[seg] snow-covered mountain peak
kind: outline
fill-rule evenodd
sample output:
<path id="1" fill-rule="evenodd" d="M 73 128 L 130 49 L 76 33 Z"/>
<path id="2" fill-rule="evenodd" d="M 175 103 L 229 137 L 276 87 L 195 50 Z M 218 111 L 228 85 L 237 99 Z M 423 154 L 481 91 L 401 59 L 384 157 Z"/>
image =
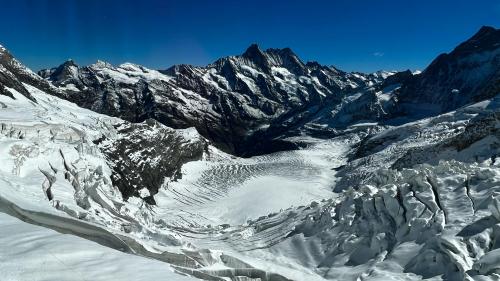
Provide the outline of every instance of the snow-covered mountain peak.
<path id="1" fill-rule="evenodd" d="M 126 62 L 119 65 L 118 68 L 135 72 L 148 72 L 148 69 L 143 66 L 129 62 Z"/>
<path id="2" fill-rule="evenodd" d="M 269 56 L 273 66 L 282 67 L 286 68 L 293 73 L 297 75 L 307 75 L 308 71 L 301 59 L 289 48 L 277 49 L 271 49 L 266 49 L 266 54 Z"/>
<path id="3" fill-rule="evenodd" d="M 73 61 L 73 60 L 69 59 L 57 67 L 50 70 L 46 70 L 45 72 L 39 74 L 43 77 L 50 76 L 51 76 L 51 80 L 55 81 L 57 80 L 62 82 L 63 80 L 65 81 L 69 79 L 77 79 L 79 66 Z"/>
<path id="4" fill-rule="evenodd" d="M 42 89 L 46 92 L 55 95 L 61 94 L 59 90 L 36 74 L 13 57 L 11 53 L 4 47 L 0 54 L 0 95 L 5 95 L 14 98 L 12 90 L 16 91 L 27 98 L 35 102 L 35 99 L 26 88 L 25 84 L 31 85 L 40 89 Z"/>
<path id="5" fill-rule="evenodd" d="M 369 75 L 373 75 L 373 76 L 378 78 L 385 79 L 390 76 L 398 72 L 396 71 L 389 71 L 383 70 L 379 70 L 377 71 L 372 73 Z"/>
<path id="6" fill-rule="evenodd" d="M 114 68 L 114 66 L 110 63 L 101 60 L 97 60 L 94 64 L 89 65 L 90 68 L 98 69 L 109 68 Z"/>
<path id="7" fill-rule="evenodd" d="M 62 65 L 67 66 L 71 66 L 78 67 L 77 63 L 74 60 L 70 58 L 66 60 Z"/>

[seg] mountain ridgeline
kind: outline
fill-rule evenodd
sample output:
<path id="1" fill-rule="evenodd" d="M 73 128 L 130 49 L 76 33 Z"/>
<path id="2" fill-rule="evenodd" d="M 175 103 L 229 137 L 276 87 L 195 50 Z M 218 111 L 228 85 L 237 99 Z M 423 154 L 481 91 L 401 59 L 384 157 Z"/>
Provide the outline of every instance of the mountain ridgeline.
<path id="1" fill-rule="evenodd" d="M 193 127 L 218 148 L 234 155 L 245 157 L 283 150 L 294 149 L 304 144 L 294 141 L 294 136 L 309 135 L 316 137 L 331 137 L 341 134 L 349 126 L 364 123 L 392 124 L 396 122 L 413 120 L 450 111 L 469 103 L 479 101 L 496 95 L 500 89 L 500 30 L 490 27 L 482 27 L 476 34 L 449 53 L 440 55 L 420 74 L 413 74 L 409 71 L 397 72 L 378 72 L 370 74 L 342 71 L 334 67 L 312 62 L 304 63 L 290 48 L 261 50 L 256 44 L 252 45 L 241 55 L 222 58 L 207 66 L 176 65 L 165 70 L 153 70 L 129 63 L 116 66 L 100 61 L 88 66 L 80 66 L 70 60 L 55 68 L 38 71 L 40 78 L 27 75 L 11 66 L 19 65 L 3 48 L 2 65 L 20 81 L 32 80 L 48 92 L 97 112 L 135 122 L 153 119 L 175 129 Z M 22 84 L 13 86 L 22 91 Z"/>
<path id="2" fill-rule="evenodd" d="M 342 72 L 332 67 L 321 66 L 317 63 L 304 63 L 289 49 L 270 49 L 263 51 L 256 45 L 251 45 L 241 56 L 225 57 L 206 67 L 196 67 L 188 65 L 177 65 L 162 71 L 149 70 L 141 66 L 127 63 L 117 67 L 101 62 L 80 68 L 72 61 L 68 61 L 56 68 L 41 71 L 38 73 L 59 88 L 64 93 L 62 97 L 92 110 L 134 122 L 140 122 L 151 118 L 173 128 L 195 127 L 201 134 L 222 150 L 240 156 L 247 156 L 280 150 L 293 149 L 297 145 L 283 140 L 283 135 L 326 105 L 331 104 L 339 104 L 346 95 L 375 84 L 380 83 L 383 79 L 382 75 L 368 75 Z"/>

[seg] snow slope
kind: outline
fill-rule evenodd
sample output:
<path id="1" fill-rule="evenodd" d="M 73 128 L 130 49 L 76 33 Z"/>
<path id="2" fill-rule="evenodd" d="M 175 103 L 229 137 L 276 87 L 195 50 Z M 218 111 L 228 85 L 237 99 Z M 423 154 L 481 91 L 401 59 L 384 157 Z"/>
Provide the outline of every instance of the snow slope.
<path id="1" fill-rule="evenodd" d="M 7 281 L 30 281 L 34 280 L 43 281 L 58 280 L 62 281 L 71 280 L 128 280 L 132 281 L 147 280 L 165 280 L 176 281 L 199 280 L 194 278 L 174 273 L 173 269 L 159 261 L 123 253 L 72 235 L 62 234 L 46 228 L 26 223 L 0 212 L 0 268 L 2 275 L 1 279 Z"/>

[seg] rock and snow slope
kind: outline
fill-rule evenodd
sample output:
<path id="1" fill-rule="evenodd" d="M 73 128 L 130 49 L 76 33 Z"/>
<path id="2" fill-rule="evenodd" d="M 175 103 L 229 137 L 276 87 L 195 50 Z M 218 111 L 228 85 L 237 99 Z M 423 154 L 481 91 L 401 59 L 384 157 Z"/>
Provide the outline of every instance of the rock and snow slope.
<path id="1" fill-rule="evenodd" d="M 500 35 L 500 30 L 490 27 L 482 27 L 475 35 L 455 48 L 452 52 L 438 56 L 421 74 L 415 76 L 402 86 L 401 92 L 398 96 L 403 111 L 407 114 L 416 114 L 415 110 L 422 111 L 422 106 L 415 108 L 415 104 L 426 104 L 427 112 L 418 112 L 422 115 L 436 114 L 452 110 L 469 103 L 483 100 L 497 95 L 500 90 L 500 71 L 499 67 L 500 53 L 499 39 Z"/>
<path id="2" fill-rule="evenodd" d="M 500 276 L 499 230 L 500 222 L 500 170 L 497 158 L 500 152 L 500 99 L 495 76 L 500 67 L 497 52 L 500 40 L 496 29 L 486 28 L 420 74 L 405 72 L 390 75 L 382 72 L 369 75 L 343 72 L 314 63 L 303 64 L 289 49 L 263 51 L 253 45 L 241 56 L 224 58 L 205 68 L 179 66 L 160 72 L 127 63 L 116 68 L 102 62 L 82 68 L 69 61 L 58 68 L 40 72 L 49 82 L 26 69 L 2 48 L 0 54 L 0 271 L 13 280 L 32 280 L 30 272 L 39 270 L 43 280 L 71 280 L 69 272 L 92 271 L 81 278 L 103 279 L 216 280 L 498 280 Z M 278 150 L 275 140 L 304 145 L 301 149 L 241 158 L 222 152 L 212 144 L 231 152 L 252 155 L 251 149 Z M 455 87 L 464 96 L 447 105 L 443 97 L 433 97 L 430 88 L 442 94 Z M 412 115 L 411 109 L 431 103 L 440 115 L 427 111 Z M 75 101 L 79 105 L 136 122 L 132 123 L 84 109 L 59 97 Z M 272 149 L 251 143 L 253 137 L 272 142 Z M 222 120 L 230 125 L 229 131 L 213 126 Z M 208 140 L 192 128 L 171 129 L 162 122 L 178 128 L 195 126 Z M 478 68 L 488 70 L 486 79 L 476 72 Z M 55 257 L 45 268 L 36 268 L 51 258 Z M 408 91 L 415 86 L 413 103 Z M 456 81 L 451 73 L 461 73 Z"/>

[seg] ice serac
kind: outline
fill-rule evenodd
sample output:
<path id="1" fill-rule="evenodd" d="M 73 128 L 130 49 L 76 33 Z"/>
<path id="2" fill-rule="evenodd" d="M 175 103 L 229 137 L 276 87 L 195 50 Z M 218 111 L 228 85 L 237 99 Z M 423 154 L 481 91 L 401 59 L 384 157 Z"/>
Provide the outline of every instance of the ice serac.
<path id="1" fill-rule="evenodd" d="M 415 76 L 402 86 L 398 98 L 405 114 L 414 114 L 422 116 L 428 116 L 452 110 L 469 103 L 476 102 L 495 96 L 500 92 L 500 29 L 484 26 L 472 37 L 455 48 L 452 52 L 440 55 L 420 74 Z"/>

